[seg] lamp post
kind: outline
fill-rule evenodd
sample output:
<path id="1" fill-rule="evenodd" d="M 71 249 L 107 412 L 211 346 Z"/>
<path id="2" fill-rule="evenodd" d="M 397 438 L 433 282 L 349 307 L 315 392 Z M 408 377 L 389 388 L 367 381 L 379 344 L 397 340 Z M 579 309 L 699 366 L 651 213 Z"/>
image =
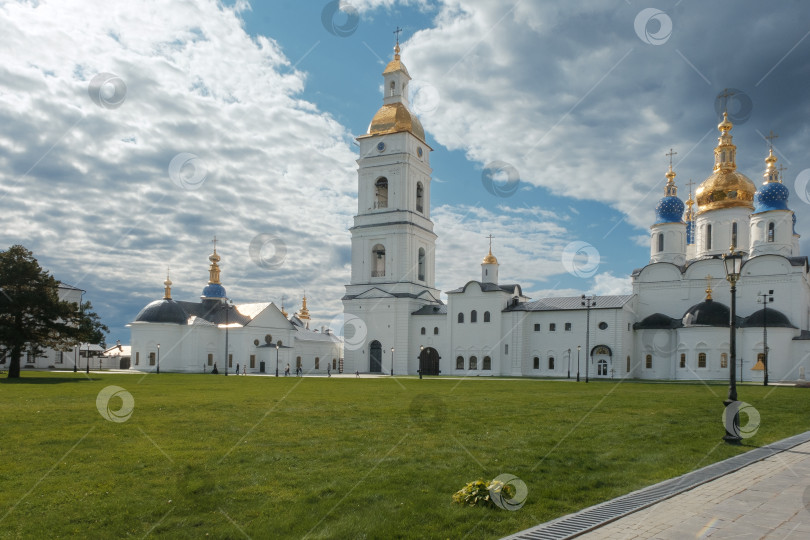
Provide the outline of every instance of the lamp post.
<path id="1" fill-rule="evenodd" d="M 394 366 L 394 354 L 395 348 L 393 347 L 391 347 L 391 370 L 390 375 L 393 376 L 394 374 L 393 370 Z"/>
<path id="2" fill-rule="evenodd" d="M 571 348 L 570 348 L 567 350 L 568 354 L 568 371 L 567 378 L 570 379 L 571 358 Z"/>
<path id="3" fill-rule="evenodd" d="M 723 255 L 724 268 L 726 273 L 726 278 L 730 284 L 731 309 L 730 318 L 730 344 L 729 353 L 730 357 L 729 368 L 729 386 L 728 397 L 724 402 L 726 409 L 724 426 L 727 434 L 722 438 L 729 443 L 738 444 L 741 439 L 739 424 L 739 413 L 735 410 L 732 421 L 731 432 L 728 427 L 729 421 L 728 414 L 730 413 L 729 406 L 737 402 L 736 373 L 736 284 L 740 277 L 743 253 L 734 250 L 735 246 L 732 244 L 728 253 Z"/>
<path id="4" fill-rule="evenodd" d="M 424 346 L 420 345 L 419 365 L 418 369 L 419 377 L 421 380 L 422 378 L 422 373 L 421 366 L 422 368 L 421 361 L 422 357 L 424 348 Z"/>
<path id="5" fill-rule="evenodd" d="M 224 361 L 225 369 L 225 376 L 229 375 L 228 374 L 229 348 L 229 311 L 231 303 L 226 297 L 223 302 L 225 309 L 225 327 L 226 331 L 225 342 L 225 357 Z"/>
<path id="6" fill-rule="evenodd" d="M 159 374 L 160 372 L 160 345 L 158 342 L 157 347 L 157 366 L 156 373 Z"/>
<path id="7" fill-rule="evenodd" d="M 278 343 L 275 343 L 276 355 L 276 365 L 275 376 L 278 377 L 279 375 L 279 347 Z"/>
<path id="8" fill-rule="evenodd" d="M 577 368 L 577 374 L 576 381 L 580 383 L 580 354 L 581 346 L 578 345 L 577 348 L 578 355 Z"/>
<path id="9" fill-rule="evenodd" d="M 593 296 L 589 297 L 583 294 L 581 297 L 581 305 L 586 307 L 586 351 L 589 356 L 586 360 L 586 375 L 585 382 L 588 383 L 589 381 L 589 360 L 590 356 L 589 337 L 589 316 L 591 307 L 595 306 L 595 301 Z"/>
<path id="10" fill-rule="evenodd" d="M 764 355 L 763 359 L 764 369 L 764 374 L 763 385 L 768 387 L 768 369 L 769 349 L 767 343 L 767 304 L 773 302 L 773 290 L 770 290 L 766 293 L 759 292 L 757 302 L 763 304 L 763 329 Z"/>
<path id="11" fill-rule="evenodd" d="M 86 373 L 89 374 L 90 372 L 89 368 L 90 358 L 90 344 L 88 341 L 87 346 L 87 354 Z"/>

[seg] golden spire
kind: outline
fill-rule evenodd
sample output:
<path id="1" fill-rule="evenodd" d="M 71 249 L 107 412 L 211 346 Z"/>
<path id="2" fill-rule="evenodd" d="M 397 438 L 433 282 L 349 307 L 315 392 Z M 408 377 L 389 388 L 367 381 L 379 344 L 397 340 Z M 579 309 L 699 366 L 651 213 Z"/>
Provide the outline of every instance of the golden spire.
<path id="1" fill-rule="evenodd" d="M 402 31 L 402 29 L 401 28 L 397 26 L 396 30 L 393 32 L 396 36 L 396 40 L 395 49 L 394 47 L 395 54 L 394 59 L 396 60 L 400 60 L 400 54 L 399 56 L 400 51 L 399 42 L 399 35 Z"/>
<path id="2" fill-rule="evenodd" d="M 282 295 L 281 312 L 282 315 L 286 318 L 288 318 L 289 314 L 285 311 L 284 306 L 284 295 Z"/>
<path id="3" fill-rule="evenodd" d="M 695 185 L 691 178 L 687 184 L 689 188 L 689 196 L 685 203 L 687 207 L 686 215 L 685 217 L 686 221 L 692 221 L 694 217 L 694 213 L 693 209 L 694 201 L 692 197 L 692 185 Z"/>
<path id="4" fill-rule="evenodd" d="M 209 256 L 209 260 L 211 263 L 209 270 L 209 284 L 220 284 L 220 269 L 218 263 L 222 258 L 217 254 L 216 249 L 216 235 L 213 240 L 214 246 L 213 253 Z"/>
<path id="5" fill-rule="evenodd" d="M 487 237 L 489 240 L 489 251 L 487 257 L 486 255 L 482 261 L 482 264 L 498 264 L 496 257 L 492 253 L 492 240 L 493 236 L 491 234 Z"/>
<path id="6" fill-rule="evenodd" d="M 706 300 L 712 300 L 712 291 L 711 282 L 712 278 L 711 274 L 710 274 L 706 276 L 707 283 L 707 287 L 705 291 L 706 293 Z"/>
<path id="7" fill-rule="evenodd" d="M 676 173 L 673 171 L 672 164 L 672 156 L 678 154 L 671 148 L 669 152 L 666 154 L 669 158 L 669 169 L 666 174 L 667 182 L 665 189 L 665 196 L 677 196 L 677 187 L 674 182 L 674 178 L 676 177 Z"/>
<path id="8" fill-rule="evenodd" d="M 164 290 L 164 299 L 171 299 L 171 288 L 172 282 L 169 277 L 169 269 L 167 266 L 167 276 L 165 281 L 164 282 L 165 289 Z"/>
<path id="9" fill-rule="evenodd" d="M 732 142 L 732 137 L 729 133 L 734 125 L 729 121 L 727 112 L 723 112 L 723 121 L 717 126 L 721 134 L 718 138 L 718 144 L 715 150 L 715 165 L 714 172 L 722 171 L 726 172 L 736 170 L 736 147 Z"/>
<path id="10" fill-rule="evenodd" d="M 305 321 L 309 321 L 310 317 L 309 312 L 307 308 L 307 301 L 306 294 L 304 294 L 302 302 L 302 307 L 299 311 L 298 315 L 297 315 L 300 320 Z"/>
<path id="11" fill-rule="evenodd" d="M 769 140 L 769 155 L 765 158 L 766 166 L 766 170 L 764 174 L 765 181 L 764 184 L 775 182 L 781 182 L 779 172 L 775 165 L 777 158 L 773 153 L 773 139 L 778 138 L 778 135 L 774 134 L 772 130 L 771 130 L 768 136 L 764 137 Z"/>

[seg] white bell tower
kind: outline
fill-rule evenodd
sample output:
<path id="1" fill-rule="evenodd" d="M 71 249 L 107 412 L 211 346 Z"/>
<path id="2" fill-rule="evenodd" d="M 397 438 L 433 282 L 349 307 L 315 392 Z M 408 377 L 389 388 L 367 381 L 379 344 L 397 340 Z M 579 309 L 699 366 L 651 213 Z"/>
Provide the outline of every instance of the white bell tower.
<path id="1" fill-rule="evenodd" d="M 424 131 L 417 117 L 408 109 L 407 88 L 410 77 L 400 58 L 398 42 L 394 57 L 383 72 L 385 94 L 382 106 L 374 116 L 365 135 L 359 136 L 360 154 L 358 161 L 358 211 L 351 228 L 352 240 L 351 279 L 343 299 L 345 323 L 344 332 L 345 370 L 352 371 L 403 374 L 416 372 L 418 351 L 409 350 L 409 336 L 412 313 L 427 304 L 440 304 L 440 293 L 435 287 L 435 235 L 430 217 L 430 193 L 431 171 L 429 157 L 431 149 L 426 143 Z"/>

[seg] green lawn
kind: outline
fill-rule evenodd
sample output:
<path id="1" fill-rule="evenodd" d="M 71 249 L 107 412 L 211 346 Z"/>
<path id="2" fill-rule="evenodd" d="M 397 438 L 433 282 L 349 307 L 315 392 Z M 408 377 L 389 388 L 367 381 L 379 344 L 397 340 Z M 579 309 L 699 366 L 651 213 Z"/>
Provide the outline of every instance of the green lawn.
<path id="1" fill-rule="evenodd" d="M 570 382 L 530 380 L 373 379 L 229 377 L 205 375 L 111 375 L 25 372 L 21 381 L 0 381 L 0 537 L 155 537 L 272 538 L 496 538 L 750 449 L 810 429 L 810 394 L 806 389 L 741 386 L 739 398 L 754 405 L 761 414 L 761 429 L 740 448 L 721 444 L 724 385 L 619 383 L 614 381 Z M 451 505 L 451 494 L 475 478 L 491 479 L 504 472 L 516 475 L 528 485 L 528 502 L 517 512 Z M 97 394 L 110 384 L 124 387 L 134 398 L 134 412 L 127 422 L 106 421 L 96 409 Z M 122 402 L 114 397 L 113 410 Z"/>

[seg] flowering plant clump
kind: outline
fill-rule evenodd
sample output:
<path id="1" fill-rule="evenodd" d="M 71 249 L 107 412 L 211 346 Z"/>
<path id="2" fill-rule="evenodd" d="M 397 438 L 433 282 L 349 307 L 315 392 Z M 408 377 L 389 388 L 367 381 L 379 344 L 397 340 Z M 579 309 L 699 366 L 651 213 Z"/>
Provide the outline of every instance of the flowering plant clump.
<path id="1" fill-rule="evenodd" d="M 461 489 L 453 494 L 452 498 L 454 503 L 472 506 L 498 507 L 491 497 L 491 494 L 501 494 L 509 499 L 514 496 L 515 488 L 500 481 L 494 480 L 487 482 L 482 479 L 479 479 L 468 483 Z"/>

